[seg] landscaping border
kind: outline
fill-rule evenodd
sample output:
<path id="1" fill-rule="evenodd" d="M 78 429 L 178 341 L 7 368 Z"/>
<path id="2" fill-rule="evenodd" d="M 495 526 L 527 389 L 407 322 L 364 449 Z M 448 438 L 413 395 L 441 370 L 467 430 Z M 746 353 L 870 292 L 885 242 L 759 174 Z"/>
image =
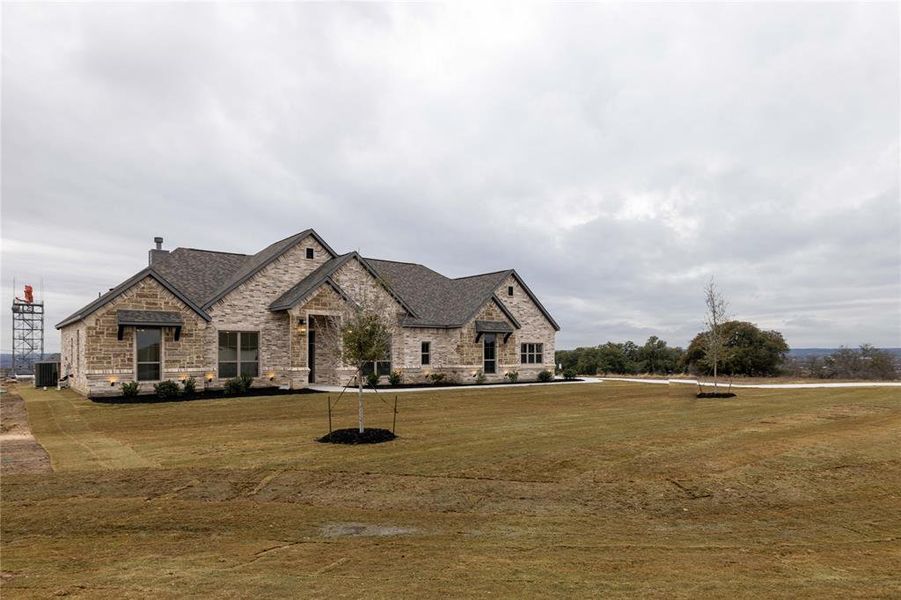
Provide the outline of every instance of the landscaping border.
<path id="1" fill-rule="evenodd" d="M 162 398 L 155 394 L 141 394 L 131 397 L 127 397 L 123 395 L 113 396 L 88 396 L 90 400 L 96 403 L 107 404 L 145 404 L 171 402 L 182 402 L 200 400 L 207 400 L 264 396 L 311 394 L 324 393 L 311 388 L 289 389 L 282 389 L 276 386 L 260 388 L 252 388 L 243 393 L 235 394 L 226 394 L 224 390 L 212 390 L 198 391 L 191 395 L 182 395 L 174 398 L 170 397 Z"/>

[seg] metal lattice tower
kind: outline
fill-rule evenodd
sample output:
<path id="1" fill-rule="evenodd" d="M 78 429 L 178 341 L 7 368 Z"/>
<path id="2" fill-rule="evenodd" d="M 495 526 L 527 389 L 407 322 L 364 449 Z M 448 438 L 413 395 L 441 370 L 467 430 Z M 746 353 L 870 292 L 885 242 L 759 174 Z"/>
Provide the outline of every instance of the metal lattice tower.
<path id="1" fill-rule="evenodd" d="M 12 307 L 12 373 L 17 374 L 33 374 L 34 362 L 42 360 L 44 356 L 44 302 L 30 302 L 14 297 Z"/>

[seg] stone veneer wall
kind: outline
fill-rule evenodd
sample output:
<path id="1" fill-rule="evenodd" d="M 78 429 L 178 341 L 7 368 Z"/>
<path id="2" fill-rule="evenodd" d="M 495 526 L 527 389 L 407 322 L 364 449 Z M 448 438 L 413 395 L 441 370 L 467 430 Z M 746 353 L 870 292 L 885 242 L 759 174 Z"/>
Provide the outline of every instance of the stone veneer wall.
<path id="1" fill-rule="evenodd" d="M 391 355 L 392 359 L 392 368 L 397 368 L 397 361 L 401 361 L 404 354 L 404 342 L 406 331 L 399 326 L 399 319 L 407 313 L 403 308 L 357 260 L 350 260 L 335 273 L 332 278 L 338 285 L 354 302 L 364 305 L 374 305 L 381 308 L 387 321 L 393 325 L 391 329 L 392 337 Z M 354 368 L 345 366 L 338 369 L 338 379 L 343 383 L 347 382 L 354 374 Z"/>
<path id="2" fill-rule="evenodd" d="M 61 338 L 61 354 L 60 377 L 69 376 L 68 383 L 70 387 L 84 394 L 89 393 L 85 364 L 85 335 L 86 327 L 83 321 L 68 325 L 60 330 Z"/>
<path id="3" fill-rule="evenodd" d="M 292 349 L 291 353 L 292 369 L 295 373 L 295 387 L 308 382 L 309 373 L 308 362 L 308 331 L 311 326 L 316 330 L 316 383 L 325 384 L 338 384 L 337 369 L 341 366 L 339 352 L 340 344 L 339 335 L 340 320 L 347 310 L 346 302 L 329 285 L 322 285 L 307 301 L 291 309 L 290 313 L 294 324 L 292 328 Z M 302 332 L 298 324 L 301 317 L 306 321 L 306 329 Z"/>
<path id="4" fill-rule="evenodd" d="M 494 302 L 488 302 L 472 320 L 459 330 L 459 337 L 457 347 L 458 356 L 461 364 L 469 366 L 469 371 L 482 370 L 484 365 L 484 343 L 481 337 L 478 342 L 475 341 L 477 334 L 475 327 L 475 320 L 505 321 L 513 326 L 500 309 Z M 496 348 L 497 366 L 495 374 L 485 374 L 486 381 L 502 381 L 506 372 L 518 368 L 518 357 L 514 356 L 517 348 L 515 334 L 511 335 L 505 343 L 503 334 L 496 334 Z"/>
<path id="5" fill-rule="evenodd" d="M 121 395 L 121 383 L 136 379 L 134 327 L 125 327 L 123 340 L 118 340 L 117 310 L 122 309 L 174 311 L 180 313 L 184 321 L 179 341 L 175 341 L 173 328 L 164 328 L 162 339 L 162 379 L 179 379 L 185 376 L 195 376 L 200 384 L 207 365 L 205 349 L 211 336 L 211 330 L 206 321 L 153 279 L 147 276 L 81 322 L 62 328 L 62 368 L 64 374 L 71 370 L 75 375 L 72 382 L 73 389 L 92 396 Z M 141 383 L 142 391 L 152 391 L 153 382 Z M 79 340 L 82 347 L 78 351 Z"/>
<path id="6" fill-rule="evenodd" d="M 260 380 L 266 384 L 293 385 L 297 382 L 296 372 L 291 370 L 292 325 L 287 311 L 273 312 L 268 309 L 269 304 L 331 258 L 328 252 L 310 235 L 267 266 L 211 307 L 209 311 L 215 331 L 258 331 L 260 335 Z M 218 332 L 211 337 L 208 348 L 209 363 L 212 367 L 215 385 L 222 385 L 225 380 L 218 378 Z M 314 259 L 307 259 L 304 254 L 309 247 L 314 248 Z"/>
<path id="7" fill-rule="evenodd" d="M 459 337 L 458 330 L 454 329 L 430 328 L 403 328 L 403 352 L 402 359 L 396 366 L 402 370 L 405 383 L 425 382 L 429 374 L 441 372 L 458 378 L 462 375 L 453 367 L 460 364 L 457 358 L 457 344 Z M 430 342 L 431 357 L 430 364 L 423 366 L 421 362 L 421 344 L 424 340 Z"/>
<path id="8" fill-rule="evenodd" d="M 541 311 L 514 277 L 510 274 L 495 292 L 497 296 L 504 305 L 514 316 L 521 326 L 510 339 L 510 344 L 513 357 L 507 368 L 516 368 L 520 375 L 520 380 L 526 380 L 537 379 L 538 373 L 542 370 L 555 371 L 555 341 L 556 331 Z M 543 343 L 543 365 L 528 365 L 520 364 L 520 343 Z M 512 285 L 514 293 L 512 297 L 507 295 L 507 287 Z"/>

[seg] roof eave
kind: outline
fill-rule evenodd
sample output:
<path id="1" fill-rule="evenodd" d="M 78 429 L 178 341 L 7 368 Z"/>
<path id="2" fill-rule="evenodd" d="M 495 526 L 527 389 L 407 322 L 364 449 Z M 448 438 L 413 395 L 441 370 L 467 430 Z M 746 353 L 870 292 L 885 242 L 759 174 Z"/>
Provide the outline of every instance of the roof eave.
<path id="1" fill-rule="evenodd" d="M 515 269 L 511 269 L 510 272 L 529 297 L 542 313 L 556 331 L 560 331 L 560 327 L 554 318 L 551 316 L 549 312 L 525 283 Z"/>

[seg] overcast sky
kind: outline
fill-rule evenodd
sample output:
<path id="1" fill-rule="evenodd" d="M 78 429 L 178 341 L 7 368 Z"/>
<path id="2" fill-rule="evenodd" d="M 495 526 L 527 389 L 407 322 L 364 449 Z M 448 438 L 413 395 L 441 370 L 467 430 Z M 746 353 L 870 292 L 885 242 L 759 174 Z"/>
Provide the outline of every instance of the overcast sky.
<path id="1" fill-rule="evenodd" d="M 713 275 L 730 301 L 732 316 L 783 332 L 792 347 L 855 345 L 901 346 L 901 202 L 899 198 L 899 17 L 897 4 L 679 4 L 450 7 L 431 5 L 2 4 L 2 349 L 8 352 L 12 282 L 42 286 L 48 314 L 47 351 L 57 351 L 60 337 L 51 325 L 145 266 L 154 235 L 164 236 L 167 245 L 251 253 L 304 228 L 314 227 L 336 250 L 425 264 L 451 277 L 515 267 L 562 325 L 558 348 L 657 336 L 682 346 L 702 327 L 704 282 Z"/>

